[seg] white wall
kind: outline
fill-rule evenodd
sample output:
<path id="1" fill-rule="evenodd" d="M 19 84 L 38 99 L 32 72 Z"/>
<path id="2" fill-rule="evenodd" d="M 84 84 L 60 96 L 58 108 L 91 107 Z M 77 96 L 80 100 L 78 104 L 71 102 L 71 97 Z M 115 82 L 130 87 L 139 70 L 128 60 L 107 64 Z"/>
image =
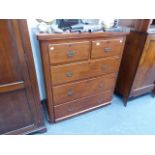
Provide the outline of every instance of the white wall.
<path id="1" fill-rule="evenodd" d="M 44 81 L 43 74 L 42 65 L 40 51 L 39 43 L 36 37 L 36 28 L 37 22 L 33 19 L 29 20 L 31 19 L 27 20 L 28 27 L 29 31 L 30 38 L 32 49 L 34 60 L 35 66 L 37 77 L 37 78 L 39 89 L 40 96 L 41 100 L 45 99 L 46 97 L 45 90 Z"/>

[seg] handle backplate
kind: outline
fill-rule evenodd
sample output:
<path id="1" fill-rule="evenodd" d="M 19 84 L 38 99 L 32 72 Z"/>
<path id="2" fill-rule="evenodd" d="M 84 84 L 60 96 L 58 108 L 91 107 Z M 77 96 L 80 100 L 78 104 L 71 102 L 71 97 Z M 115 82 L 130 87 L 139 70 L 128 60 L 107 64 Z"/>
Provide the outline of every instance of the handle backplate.
<path id="1" fill-rule="evenodd" d="M 103 48 L 104 52 L 108 53 L 109 52 L 113 49 L 109 48 L 104 48 L 104 50 Z"/>
<path id="2" fill-rule="evenodd" d="M 108 65 L 104 64 L 102 64 L 101 67 L 102 70 L 106 70 L 108 67 Z"/>
<path id="3" fill-rule="evenodd" d="M 69 90 L 67 93 L 68 96 L 73 96 L 74 95 L 74 91 L 73 90 Z"/>
<path id="4" fill-rule="evenodd" d="M 65 73 L 66 77 L 71 77 L 75 74 L 71 71 L 67 72 L 66 75 Z"/>
<path id="5" fill-rule="evenodd" d="M 70 58 L 75 56 L 75 52 L 73 51 L 68 51 L 67 54 L 68 58 L 69 56 Z"/>

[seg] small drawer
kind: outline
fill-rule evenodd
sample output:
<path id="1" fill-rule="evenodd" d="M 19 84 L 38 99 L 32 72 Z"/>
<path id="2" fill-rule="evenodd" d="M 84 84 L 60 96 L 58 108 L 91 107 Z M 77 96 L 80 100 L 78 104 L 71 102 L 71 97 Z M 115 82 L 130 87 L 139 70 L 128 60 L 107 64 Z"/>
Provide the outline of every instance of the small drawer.
<path id="1" fill-rule="evenodd" d="M 114 87 L 115 75 L 111 74 L 109 75 L 100 77 L 87 80 L 84 80 L 77 82 L 66 84 L 59 86 L 53 87 L 53 92 L 54 104 L 56 105 L 61 104 L 65 102 L 71 101 L 82 97 L 90 96 L 94 94 L 100 93 L 106 90 L 112 90 Z"/>
<path id="2" fill-rule="evenodd" d="M 121 53 L 124 40 L 123 38 L 118 38 L 116 39 L 112 39 L 102 40 L 98 40 L 92 41 L 92 45 L 91 58 L 98 58 L 111 56 L 118 55 Z"/>
<path id="3" fill-rule="evenodd" d="M 117 71 L 119 66 L 120 58 L 118 57 L 112 57 L 114 58 L 98 59 L 89 61 L 74 63 L 62 65 L 56 66 L 51 66 L 51 70 L 52 84 L 55 85 L 62 84 L 68 82 L 69 82 L 77 80 L 85 79 L 86 78 L 93 77 L 104 74 L 113 73 Z"/>
<path id="4" fill-rule="evenodd" d="M 59 105 L 54 107 L 55 117 L 56 121 L 58 121 L 71 116 L 87 111 L 101 106 L 106 105 L 110 103 L 112 99 L 112 91 L 106 91 L 106 92 L 89 97 L 87 97 L 74 101 L 62 104 L 63 105 Z"/>
<path id="5" fill-rule="evenodd" d="M 49 44 L 48 49 L 49 47 L 49 54 L 50 64 L 54 64 L 65 63 L 76 61 L 83 60 L 87 60 L 89 58 L 90 52 L 90 43 L 89 41 L 85 41 L 83 42 L 66 43 L 56 44 Z"/>

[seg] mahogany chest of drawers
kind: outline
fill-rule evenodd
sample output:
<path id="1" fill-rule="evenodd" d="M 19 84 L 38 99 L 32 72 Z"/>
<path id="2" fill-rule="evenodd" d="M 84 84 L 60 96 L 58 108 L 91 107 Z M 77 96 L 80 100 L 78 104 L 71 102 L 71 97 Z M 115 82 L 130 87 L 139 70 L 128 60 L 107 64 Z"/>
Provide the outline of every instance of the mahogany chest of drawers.
<path id="1" fill-rule="evenodd" d="M 47 98 L 47 104 L 49 115 L 49 121 L 54 122 L 59 121 L 72 116 L 94 109 L 111 103 L 116 80 L 121 58 L 126 36 L 126 33 L 109 33 L 97 32 L 99 33 L 63 34 L 38 34 L 37 36 L 40 43 L 42 57 L 43 67 L 45 79 Z"/>

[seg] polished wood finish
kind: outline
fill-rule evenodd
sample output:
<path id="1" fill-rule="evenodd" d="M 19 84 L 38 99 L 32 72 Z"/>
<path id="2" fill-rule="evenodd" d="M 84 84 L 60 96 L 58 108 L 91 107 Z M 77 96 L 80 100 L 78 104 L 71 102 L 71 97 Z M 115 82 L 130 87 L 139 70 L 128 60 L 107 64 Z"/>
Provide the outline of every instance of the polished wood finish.
<path id="1" fill-rule="evenodd" d="M 90 33 L 84 32 L 86 33 L 70 33 L 56 34 L 52 33 L 54 34 L 39 33 L 37 36 L 39 40 L 53 42 L 62 41 L 67 40 L 67 42 L 70 42 L 80 40 L 80 41 L 84 40 L 89 41 L 87 40 L 98 39 L 96 40 L 101 39 L 107 39 L 111 38 L 109 39 L 119 38 L 127 35 L 129 33 L 127 32 L 120 32 L 122 33 L 118 32 L 98 32 Z"/>
<path id="2" fill-rule="evenodd" d="M 83 42 L 76 42 L 60 44 L 50 44 L 49 47 L 49 53 L 50 63 L 53 64 L 58 64 L 63 63 L 74 62 L 80 60 L 87 60 L 89 59 L 89 55 L 90 45 L 89 41 L 85 41 Z"/>
<path id="3" fill-rule="evenodd" d="M 116 92 L 122 95 L 123 96 L 125 105 L 127 105 L 128 98 L 132 98 L 150 92 L 152 92 L 155 87 L 155 38 L 155 34 L 153 33 L 147 33 L 149 25 L 145 24 L 148 23 L 148 24 L 152 23 L 148 20 L 145 20 L 144 25 L 141 27 L 145 27 L 145 29 L 138 29 L 135 31 L 131 31 L 131 32 L 127 37 L 126 43 L 120 69 L 117 82 L 116 88 Z M 137 23 L 139 22 L 143 22 L 141 21 L 137 21 Z M 145 30 L 147 32 L 142 32 Z"/>
<path id="4" fill-rule="evenodd" d="M 127 36 L 123 54 L 121 63 L 118 76 L 116 87 L 116 92 L 124 96 L 123 97 L 125 102 L 124 103 L 127 101 L 130 94 L 131 86 L 132 88 L 132 83 L 134 79 L 137 68 L 136 66 L 138 65 L 139 59 L 141 55 L 142 50 L 144 45 L 140 43 L 145 41 L 146 35 L 142 33 L 139 36 L 139 33 L 131 32 L 130 31 L 130 35 Z"/>
<path id="5" fill-rule="evenodd" d="M 38 131 L 43 131 L 45 129 L 43 121 L 43 117 L 39 100 L 39 95 L 37 86 L 34 66 L 28 31 L 26 20 L 0 20 L 0 55 L 1 53 L 0 60 L 0 134 L 26 134 Z"/>
<path id="6" fill-rule="evenodd" d="M 13 83 L 4 84 L 0 85 L 0 93 L 3 93 L 17 90 L 25 88 L 24 83 L 23 81 L 19 82 Z"/>
<path id="7" fill-rule="evenodd" d="M 100 93 L 106 90 L 110 90 L 113 89 L 113 84 L 115 80 L 115 76 L 114 75 L 110 75 L 108 76 L 103 76 L 95 78 L 92 78 L 88 80 L 84 80 L 72 83 L 67 84 L 54 87 L 53 86 L 53 91 L 54 101 L 55 105 L 58 104 L 64 103 L 72 100 L 87 96 L 90 96 L 94 94 Z"/>
<path id="8" fill-rule="evenodd" d="M 82 113 L 87 111 L 90 110 L 101 107 L 107 105 L 111 103 L 112 93 L 111 91 L 107 91 L 105 92 L 100 94 L 94 95 L 90 97 L 86 97 L 70 102 L 65 103 L 54 107 L 55 115 L 55 120 L 58 121 L 62 120 L 69 117 L 74 116 L 74 115 Z"/>
<path id="9" fill-rule="evenodd" d="M 148 35 L 147 38 L 140 61 L 138 65 L 138 69 L 136 73 L 132 88 L 131 96 L 137 96 L 143 94 L 147 92 L 152 92 L 155 86 L 155 35 Z"/>
<path id="10" fill-rule="evenodd" d="M 96 40 L 92 42 L 92 45 L 91 58 L 96 58 L 107 57 L 111 56 L 118 55 L 120 54 L 123 42 L 123 38 L 117 38 L 119 39 L 114 39 L 100 40 Z"/>
<path id="11" fill-rule="evenodd" d="M 91 77 L 95 77 L 96 76 L 110 73 L 115 72 L 118 70 L 119 62 L 120 62 L 120 58 L 118 57 L 113 57 L 111 58 L 103 59 L 86 61 L 69 64 L 62 65 L 56 66 L 51 66 L 51 72 L 52 84 L 54 85 L 61 84 L 67 82 L 75 81 L 76 80 L 83 79 Z"/>
<path id="12" fill-rule="evenodd" d="M 120 63 L 126 35 L 128 33 L 106 33 L 100 32 L 98 33 L 79 33 L 57 34 L 38 34 L 37 36 L 40 43 L 44 73 L 46 86 L 47 98 L 47 104 L 49 115 L 49 121 L 54 122 L 59 121 L 92 109 L 106 105 L 111 103 L 114 88 L 118 70 Z M 94 44 L 100 41 L 100 48 L 96 48 Z M 104 54 L 104 47 L 106 50 L 110 48 L 113 50 L 108 50 L 108 54 Z M 66 55 L 69 50 L 72 58 L 68 58 Z M 103 56 L 100 52 L 101 49 L 103 53 Z M 54 48 L 55 54 L 53 51 Z"/>
<path id="13" fill-rule="evenodd" d="M 145 32 L 147 32 L 149 28 L 151 23 L 152 23 L 152 20 L 150 19 L 122 19 L 120 20 L 119 21 L 119 25 L 122 26 L 131 28 L 132 31 Z"/>

